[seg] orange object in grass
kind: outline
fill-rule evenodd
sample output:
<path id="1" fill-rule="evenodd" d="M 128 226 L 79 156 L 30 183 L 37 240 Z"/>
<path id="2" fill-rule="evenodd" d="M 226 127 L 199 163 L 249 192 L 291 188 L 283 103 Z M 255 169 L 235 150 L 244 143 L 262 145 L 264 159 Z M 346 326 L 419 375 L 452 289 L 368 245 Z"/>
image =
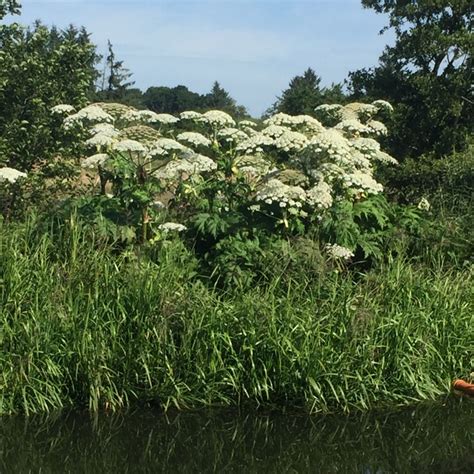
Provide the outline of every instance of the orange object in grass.
<path id="1" fill-rule="evenodd" d="M 460 379 L 458 379 L 453 382 L 453 388 L 458 391 L 462 392 L 471 396 L 474 396 L 474 384 L 472 384 Z"/>

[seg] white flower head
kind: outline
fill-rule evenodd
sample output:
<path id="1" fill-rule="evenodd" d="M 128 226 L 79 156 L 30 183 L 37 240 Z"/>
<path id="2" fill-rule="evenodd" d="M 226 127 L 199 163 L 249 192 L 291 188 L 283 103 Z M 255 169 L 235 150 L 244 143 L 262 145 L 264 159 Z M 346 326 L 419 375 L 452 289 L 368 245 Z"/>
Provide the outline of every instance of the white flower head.
<path id="1" fill-rule="evenodd" d="M 25 173 L 9 167 L 2 167 L 4 168 L 0 168 L 0 182 L 4 181 L 8 181 L 10 183 L 15 183 L 18 179 L 27 177 L 27 174 Z"/>
<path id="2" fill-rule="evenodd" d="M 369 120 L 371 121 L 367 122 L 367 127 L 369 127 L 371 133 L 372 133 L 377 136 L 384 136 L 388 135 L 388 131 L 387 128 L 382 122 L 374 120 Z"/>
<path id="3" fill-rule="evenodd" d="M 275 147 L 281 151 L 290 152 L 297 152 L 303 149 L 306 145 L 308 141 L 307 137 L 301 133 L 289 130 L 286 130 L 283 134 L 275 138 L 274 143 Z"/>
<path id="4" fill-rule="evenodd" d="M 218 110 L 210 110 L 212 111 L 205 112 L 199 120 L 200 121 L 208 123 L 212 126 L 218 128 L 231 127 L 235 126 L 235 122 L 232 117 L 228 114 L 222 111 Z"/>
<path id="5" fill-rule="evenodd" d="M 428 212 L 430 210 L 431 206 L 431 205 L 428 200 L 424 197 L 422 197 L 417 206 L 420 210 Z"/>
<path id="6" fill-rule="evenodd" d="M 325 181 L 321 180 L 313 187 L 306 191 L 307 202 L 312 206 L 322 209 L 326 209 L 332 206 L 333 203 L 332 190 L 331 188 Z"/>
<path id="7" fill-rule="evenodd" d="M 184 155 L 184 156 L 193 154 L 193 151 L 189 148 L 183 145 L 177 141 L 169 138 L 161 137 L 154 141 L 152 145 L 151 149 L 149 153 L 150 156 L 167 156 L 175 154 Z"/>
<path id="8" fill-rule="evenodd" d="M 383 192 L 383 186 L 379 183 L 368 173 L 364 171 L 360 170 L 353 171 L 355 172 L 345 174 L 343 177 L 343 185 L 348 189 L 352 189 L 358 193 L 377 194 Z"/>
<path id="9" fill-rule="evenodd" d="M 76 113 L 65 118 L 63 124 L 66 129 L 70 128 L 79 123 L 79 124 L 87 122 L 91 123 L 108 122 L 113 122 L 113 117 L 97 105 L 93 104 L 83 108 Z"/>
<path id="10" fill-rule="evenodd" d="M 60 104 L 51 108 L 51 112 L 55 114 L 61 115 L 70 114 L 70 113 L 75 111 L 75 110 L 74 106 L 67 104 Z"/>
<path id="11" fill-rule="evenodd" d="M 114 137 L 118 136 L 119 132 L 119 131 L 115 129 L 114 125 L 113 125 L 109 123 L 98 123 L 91 128 L 90 131 L 93 135 L 95 135 L 100 133 L 101 134 L 109 135 L 110 137 Z"/>
<path id="12" fill-rule="evenodd" d="M 160 114 L 156 114 L 156 121 L 161 124 L 167 125 L 174 124 L 180 121 L 180 119 L 170 114 L 162 113 Z"/>
<path id="13" fill-rule="evenodd" d="M 345 247 L 341 246 L 337 244 L 328 244 L 324 247 L 329 257 L 335 260 L 343 260 L 347 261 L 354 257 L 354 253 L 349 249 Z"/>
<path id="14" fill-rule="evenodd" d="M 377 100 L 373 102 L 372 101 L 372 105 L 376 107 L 379 111 L 383 111 L 388 113 L 392 113 L 394 109 L 393 110 L 393 106 L 387 101 L 383 100 Z"/>
<path id="15" fill-rule="evenodd" d="M 144 153 L 147 151 L 144 145 L 139 142 L 135 140 L 126 139 L 118 142 L 113 145 L 113 151 L 124 152 Z"/>
<path id="16" fill-rule="evenodd" d="M 194 132 L 183 132 L 177 135 L 177 141 L 184 142 L 195 147 L 203 146 L 204 147 L 209 147 L 211 144 L 211 140 L 206 137 L 200 133 Z"/>
<path id="17" fill-rule="evenodd" d="M 185 158 L 171 161 L 164 166 L 158 169 L 154 172 L 154 176 L 160 179 L 174 181 L 184 179 L 207 172 L 213 171 L 217 169 L 217 164 L 211 159 L 203 155 L 197 154 L 193 154 Z"/>
<path id="18" fill-rule="evenodd" d="M 236 128 L 230 127 L 227 127 L 220 129 L 217 136 L 225 141 L 230 142 L 239 143 L 249 138 L 247 134 L 240 130 Z"/>
<path id="19" fill-rule="evenodd" d="M 184 231 L 187 230 L 187 227 L 178 223 L 168 222 L 158 226 L 159 230 L 166 234 L 170 232 L 175 232 L 179 233 Z"/>
<path id="20" fill-rule="evenodd" d="M 241 142 L 237 145 L 236 150 L 248 154 L 260 153 L 264 151 L 268 147 L 272 146 L 274 143 L 274 139 L 261 133 L 256 133 L 256 134 Z"/>
<path id="21" fill-rule="evenodd" d="M 256 122 L 249 120 L 243 120 L 238 123 L 239 127 L 246 127 L 255 128 L 258 126 Z"/>
<path id="22" fill-rule="evenodd" d="M 180 118 L 183 120 L 197 120 L 201 118 L 202 118 L 202 114 L 198 112 L 192 111 L 184 111 L 180 113 Z"/>
<path id="23" fill-rule="evenodd" d="M 85 141 L 85 144 L 89 146 L 93 146 L 97 148 L 104 147 L 108 147 L 112 145 L 116 141 L 115 138 L 106 133 L 97 133 L 97 134 Z"/>
<path id="24" fill-rule="evenodd" d="M 299 186 L 293 186 L 285 184 L 277 179 L 273 178 L 264 184 L 258 191 L 256 195 L 256 202 L 263 202 L 266 204 L 276 204 L 281 207 L 285 207 L 300 208 L 306 200 L 306 192 Z"/>
<path id="25" fill-rule="evenodd" d="M 109 155 L 104 153 L 100 153 L 91 156 L 81 161 L 81 167 L 87 169 L 96 169 L 100 166 L 101 166 L 108 160 L 109 156 Z"/>

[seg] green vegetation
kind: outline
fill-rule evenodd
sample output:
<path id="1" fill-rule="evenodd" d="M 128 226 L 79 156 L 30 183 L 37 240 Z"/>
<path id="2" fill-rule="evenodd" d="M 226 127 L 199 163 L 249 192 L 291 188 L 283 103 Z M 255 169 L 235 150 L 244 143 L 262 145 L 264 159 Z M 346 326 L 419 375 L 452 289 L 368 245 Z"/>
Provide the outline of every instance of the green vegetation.
<path id="1" fill-rule="evenodd" d="M 411 263 L 400 257 L 366 273 L 343 273 L 326 268 L 319 278 L 302 271 L 288 273 L 283 261 L 269 269 L 266 283 L 243 292 L 237 288 L 219 291 L 196 277 L 197 261 L 179 240 L 170 241 L 158 251 L 151 249 L 120 254 L 96 240 L 75 220 L 60 226 L 31 219 L 25 223 L 1 228 L 1 381 L 0 412 L 7 413 L 15 411 L 33 412 L 72 405 L 114 409 L 141 401 L 182 408 L 251 402 L 263 405 L 296 405 L 314 412 L 363 409 L 436 398 L 448 392 L 453 376 L 465 374 L 472 366 L 474 291 L 472 269 L 452 271 L 437 261 Z"/>
<path id="2" fill-rule="evenodd" d="M 96 88 L 98 56 L 85 29 L 60 31 L 37 24 L 28 30 L 16 24 L 0 27 L 0 359 L 0 413 L 33 412 L 68 406 L 117 409 L 134 403 L 152 403 L 164 408 L 244 404 L 299 407 L 311 412 L 352 411 L 435 399 L 449 391 L 450 380 L 473 372 L 474 308 L 473 262 L 474 234 L 472 127 L 472 111 L 451 94 L 441 94 L 450 106 L 440 105 L 438 81 L 445 80 L 459 92 L 465 78 L 458 59 L 471 60 L 461 46 L 445 45 L 454 59 L 441 74 L 426 83 L 425 70 L 413 68 L 402 76 L 424 86 L 417 92 L 433 100 L 433 114 L 405 95 L 393 106 L 384 99 L 388 86 L 375 93 L 359 90 L 361 102 L 351 102 L 338 85 L 321 90 L 319 77 L 310 69 L 292 81 L 267 118 L 252 121 L 217 81 L 208 95 L 194 94 L 183 86 L 150 88 L 145 94 L 130 88 L 129 74 L 110 46 L 101 88 Z M 407 103 L 416 111 L 420 150 L 392 157 L 383 148 L 395 147 L 385 123 L 413 144 L 413 134 L 404 135 Z M 387 51 L 397 65 L 404 50 L 407 66 L 413 63 L 412 43 L 400 28 L 411 27 L 413 10 L 398 7 L 390 19 L 398 34 L 398 46 Z M 417 10 L 417 22 L 449 22 L 453 14 L 464 46 L 464 13 Z M 433 118 L 439 134 L 427 144 L 423 132 Z M 0 1 L 0 17 L 18 11 L 17 3 Z M 381 11 L 391 12 L 392 2 L 362 2 Z M 460 151 L 440 156 L 440 149 Z M 451 141 L 445 137 L 458 125 Z"/>

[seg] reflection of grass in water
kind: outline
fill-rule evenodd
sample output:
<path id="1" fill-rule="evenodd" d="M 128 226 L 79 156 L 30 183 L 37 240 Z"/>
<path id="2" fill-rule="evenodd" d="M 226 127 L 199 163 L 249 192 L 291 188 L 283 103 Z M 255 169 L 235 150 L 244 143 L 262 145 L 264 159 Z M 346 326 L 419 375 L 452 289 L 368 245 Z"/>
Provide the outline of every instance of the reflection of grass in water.
<path id="1" fill-rule="evenodd" d="M 129 254 L 120 256 L 92 242 L 76 222 L 69 227 L 57 230 L 58 234 L 37 232 L 36 226 L 0 228 L 0 306 L 0 413 L 15 411 L 34 412 L 66 406 L 119 409 L 133 403 L 153 401 L 163 406 L 196 407 L 250 403 L 268 406 L 296 406 L 315 411 L 351 411 L 437 398 L 448 392 L 452 378 L 471 372 L 474 306 L 472 272 L 446 270 L 439 266 L 426 267 L 399 259 L 359 277 L 356 284 L 348 274 L 332 274 L 308 280 L 303 272 L 270 281 L 268 286 L 230 294 L 211 289 L 192 276 L 195 268 L 192 255 L 177 241 L 144 260 Z"/>
<path id="2" fill-rule="evenodd" d="M 47 472 L 342 472 L 472 472 L 474 461 L 472 450 L 474 435 L 467 427 L 474 416 L 474 404 L 468 401 L 460 402 L 449 400 L 446 406 L 421 406 L 397 412 L 348 416 L 310 416 L 287 414 L 243 413 L 212 411 L 207 413 L 161 414 L 155 411 L 140 410 L 126 414 L 104 415 L 91 419 L 84 413 L 72 413 L 62 416 L 4 417 L 0 434 L 1 457 L 0 472 L 26 472 L 30 469 Z"/>

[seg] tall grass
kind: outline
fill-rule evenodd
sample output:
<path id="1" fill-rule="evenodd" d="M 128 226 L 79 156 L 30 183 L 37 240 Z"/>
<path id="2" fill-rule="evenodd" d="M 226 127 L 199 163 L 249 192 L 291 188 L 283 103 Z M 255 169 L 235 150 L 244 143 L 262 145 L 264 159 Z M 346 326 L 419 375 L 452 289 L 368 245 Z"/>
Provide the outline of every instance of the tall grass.
<path id="1" fill-rule="evenodd" d="M 354 279 L 352 275 L 334 272 L 317 279 L 305 278 L 304 271 L 283 281 L 276 277 L 267 286 L 255 287 L 246 292 L 215 290 L 196 277 L 195 258 L 176 240 L 150 255 L 118 252 L 101 245 L 74 220 L 66 226 L 38 230 L 38 223 L 32 218 L 25 224 L 0 227 L 0 413 L 47 411 L 56 408 L 71 406 L 115 409 L 137 403 L 156 403 L 166 409 L 244 404 L 300 406 L 311 412 L 351 411 L 439 398 L 448 393 L 452 378 L 467 374 L 473 369 L 474 313 L 474 290 L 472 269 L 451 271 L 433 261 L 431 266 L 415 264 L 400 258 Z"/>

